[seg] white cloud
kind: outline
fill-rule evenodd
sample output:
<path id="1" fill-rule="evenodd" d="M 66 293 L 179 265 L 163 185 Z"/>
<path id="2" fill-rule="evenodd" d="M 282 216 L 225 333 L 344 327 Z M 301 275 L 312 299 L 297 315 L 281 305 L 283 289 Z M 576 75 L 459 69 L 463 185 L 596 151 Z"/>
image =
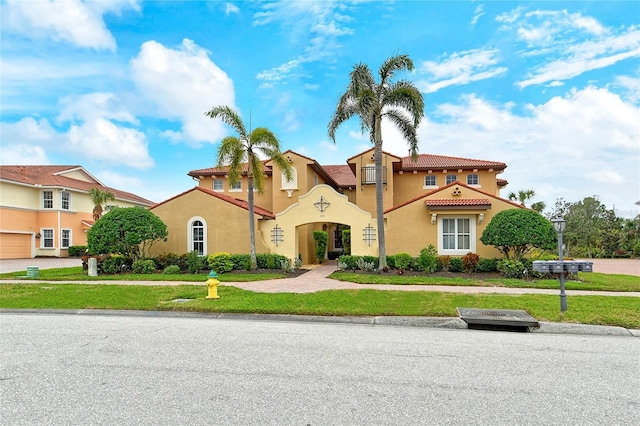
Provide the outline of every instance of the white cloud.
<path id="1" fill-rule="evenodd" d="M 471 27 L 474 27 L 477 23 L 479 19 L 479 18 L 485 14 L 484 9 L 484 5 L 482 4 L 478 6 L 477 6 L 474 12 L 474 15 L 470 23 Z"/>
<path id="2" fill-rule="evenodd" d="M 127 192 L 137 193 L 137 189 L 146 189 L 148 183 L 144 182 L 140 179 L 136 177 L 128 176 L 117 173 L 110 171 L 103 171 L 99 173 L 98 172 L 97 176 L 101 182 L 105 183 L 107 186 L 115 188 L 127 188 Z"/>
<path id="3" fill-rule="evenodd" d="M 8 145 L 2 144 L 0 147 L 0 163 L 6 165 L 45 165 L 50 163 L 43 148 L 38 146 L 22 144 L 16 145 Z"/>
<path id="4" fill-rule="evenodd" d="M 60 102 L 63 108 L 58 118 L 59 121 L 67 121 L 80 120 L 84 121 L 98 118 L 102 118 L 130 123 L 134 124 L 138 124 L 137 118 L 123 106 L 116 95 L 112 93 L 105 93 L 97 92 L 84 95 L 71 95 L 64 98 Z"/>
<path id="5" fill-rule="evenodd" d="M 617 85 L 626 89 L 626 93 L 623 95 L 631 102 L 636 102 L 640 101 L 640 77 L 618 76 L 615 81 L 616 85 Z"/>
<path id="6" fill-rule="evenodd" d="M 569 46 L 561 54 L 560 58 L 535 68 L 528 78 L 516 84 L 522 88 L 532 85 L 545 83 L 549 81 L 569 79 L 592 70 L 604 68 L 626 59 L 640 57 L 640 29 L 633 28 L 623 34 L 595 40 L 591 40 Z"/>
<path id="7" fill-rule="evenodd" d="M 254 14 L 254 25 L 259 26 L 278 24 L 289 39 L 290 49 L 297 50 L 296 58 L 284 64 L 262 72 L 258 74 L 257 79 L 273 82 L 283 80 L 291 75 L 291 71 L 305 63 L 318 61 L 333 57 L 334 50 L 340 46 L 339 38 L 354 34 L 354 30 L 347 25 L 353 19 L 345 13 L 349 7 L 342 2 L 321 2 L 286 0 L 282 1 L 263 3 L 261 11 Z M 274 85 L 266 85 L 260 87 L 271 87 Z"/>
<path id="8" fill-rule="evenodd" d="M 225 3 L 225 13 L 228 15 L 232 13 L 237 14 L 241 11 L 240 10 L 238 7 L 231 3 Z"/>
<path id="9" fill-rule="evenodd" d="M 202 142 L 215 143 L 228 133 L 221 121 L 208 119 L 203 113 L 218 105 L 227 105 L 233 108 L 235 96 L 233 82 L 209 57 L 208 52 L 186 38 L 177 49 L 168 48 L 155 41 L 148 41 L 141 46 L 140 53 L 130 61 L 132 77 L 143 97 L 154 105 L 160 117 L 180 121 L 182 125 L 180 136 L 184 142 L 197 147 Z"/>
<path id="10" fill-rule="evenodd" d="M 468 51 L 458 52 L 452 54 L 440 62 L 430 61 L 424 61 L 418 68 L 417 73 L 422 74 L 430 74 L 432 77 L 428 79 L 415 81 L 417 86 L 423 93 L 432 93 L 449 86 L 467 84 L 471 82 L 496 77 L 505 74 L 508 68 L 504 67 L 496 67 L 499 53 L 497 49 L 477 49 Z"/>
<path id="11" fill-rule="evenodd" d="M 127 7 L 139 11 L 138 1 L 118 1 L 100 2 L 72 0 L 55 0 L 23 1 L 9 0 L 2 8 L 7 17 L 3 22 L 8 24 L 9 29 L 28 37 L 35 38 L 50 38 L 56 41 L 63 40 L 84 48 L 91 48 L 99 50 L 116 50 L 116 40 L 107 28 L 103 18 L 104 13 L 119 13 Z"/>
<path id="12" fill-rule="evenodd" d="M 631 203 L 640 199 L 640 157 L 638 149 L 640 145 L 640 128 L 637 123 L 640 112 L 639 107 L 625 101 L 608 90 L 589 87 L 582 90 L 574 90 L 539 105 L 529 105 L 526 114 L 517 114 L 510 104 L 493 104 L 473 95 L 463 97 L 459 103 L 442 105 L 431 119 L 427 116 L 419 128 L 420 152 L 505 162 L 509 166 L 501 177 L 511 182 L 503 194 L 525 188 L 533 188 L 537 195 L 536 200 L 546 202 L 547 206 L 552 206 L 557 198 L 562 197 L 570 201 L 577 201 L 596 194 L 611 209 L 615 203 L 616 209 L 632 209 Z M 407 156 L 407 144 L 392 125 L 383 122 L 384 150 L 402 156 Z"/>
<path id="13" fill-rule="evenodd" d="M 521 88 L 551 82 L 555 83 L 573 78 L 586 72 L 609 67 L 621 61 L 640 57 L 640 28 L 636 26 L 617 28 L 606 28 L 597 19 L 577 13 L 570 13 L 566 10 L 538 10 L 525 13 L 521 6 L 511 12 L 497 16 L 496 21 L 503 23 L 502 30 L 515 32 L 518 40 L 527 46 L 519 52 L 520 56 L 528 59 L 529 74 L 516 84 Z"/>
<path id="14" fill-rule="evenodd" d="M 119 126 L 103 118 L 97 118 L 78 125 L 72 125 L 67 135 L 68 141 L 65 145 L 66 149 L 80 153 L 94 160 L 98 160 L 112 164 L 119 164 L 138 169 L 147 169 L 154 165 L 153 159 L 149 156 L 146 138 L 143 133 L 135 129 Z"/>
<path id="15" fill-rule="evenodd" d="M 284 115 L 284 119 L 282 125 L 286 131 L 294 131 L 300 128 L 301 124 L 300 118 L 298 112 L 294 110 L 287 110 Z"/>

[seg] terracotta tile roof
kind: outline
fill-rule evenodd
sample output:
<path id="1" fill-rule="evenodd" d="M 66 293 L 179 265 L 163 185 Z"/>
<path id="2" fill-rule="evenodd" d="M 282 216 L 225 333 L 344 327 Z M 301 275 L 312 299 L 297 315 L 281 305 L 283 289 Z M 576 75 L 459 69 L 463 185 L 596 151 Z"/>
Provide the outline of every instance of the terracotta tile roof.
<path id="1" fill-rule="evenodd" d="M 504 187 L 508 185 L 508 180 L 497 178 L 496 181 L 498 187 Z"/>
<path id="2" fill-rule="evenodd" d="M 429 199 L 425 201 L 425 205 L 430 206 L 490 206 L 491 204 L 490 200 L 486 199 L 460 199 L 457 198 L 453 199 Z"/>
<path id="3" fill-rule="evenodd" d="M 351 160 L 352 160 L 358 157 L 366 154 L 369 152 L 373 152 L 375 148 L 371 148 L 366 150 L 351 157 L 346 160 L 348 164 Z M 382 153 L 388 156 L 393 157 L 399 160 L 402 158 L 398 156 L 390 153 L 383 150 Z"/>
<path id="4" fill-rule="evenodd" d="M 57 187 L 71 189 L 86 192 L 96 187 L 104 191 L 108 191 L 113 193 L 116 199 L 130 202 L 146 206 L 152 206 L 154 202 L 128 192 L 105 186 L 85 170 L 82 166 L 38 165 L 31 166 L 27 165 L 2 165 L 0 168 L 0 179 L 30 186 Z M 64 176 L 63 173 L 77 170 L 83 171 L 90 178 L 95 182 L 89 182 Z"/>
<path id="5" fill-rule="evenodd" d="M 415 162 L 410 156 L 402 157 L 402 163 L 401 170 L 429 170 L 460 169 L 492 169 L 502 170 L 507 167 L 505 163 L 456 157 L 444 156 L 429 154 L 419 154 Z"/>
<path id="6" fill-rule="evenodd" d="M 338 186 L 343 187 L 356 187 L 356 178 L 351 169 L 349 165 L 329 165 L 327 166 L 322 166 L 328 175 L 336 182 Z"/>
<path id="7" fill-rule="evenodd" d="M 488 197 L 487 200 L 495 199 L 512 205 L 519 208 L 525 208 L 521 205 L 513 202 L 507 199 L 502 198 L 486 192 L 479 189 L 473 188 L 465 184 L 458 181 L 452 183 L 437 189 L 433 190 L 397 205 L 390 208 L 384 212 L 385 214 L 394 210 L 401 208 L 414 202 L 447 189 L 453 186 L 459 186 L 470 190 Z M 491 204 L 489 201 L 489 205 Z"/>
<path id="8" fill-rule="evenodd" d="M 223 176 L 228 174 L 229 166 L 224 166 L 222 167 L 217 167 L 201 169 L 189 171 L 188 175 L 193 177 L 214 176 Z M 269 160 L 263 160 L 262 163 L 262 172 L 269 175 L 272 174 L 272 168 L 264 164 Z M 246 176 L 248 168 L 248 163 L 242 163 L 242 174 Z"/>
<path id="9" fill-rule="evenodd" d="M 244 209 L 248 211 L 248 202 L 244 200 L 239 199 L 198 186 L 196 186 L 177 195 L 154 205 L 149 209 L 152 210 L 161 205 L 165 204 L 182 196 L 188 193 L 196 190 L 224 201 Z M 269 219 L 275 219 L 275 215 L 273 213 L 254 204 L 254 213 Z"/>

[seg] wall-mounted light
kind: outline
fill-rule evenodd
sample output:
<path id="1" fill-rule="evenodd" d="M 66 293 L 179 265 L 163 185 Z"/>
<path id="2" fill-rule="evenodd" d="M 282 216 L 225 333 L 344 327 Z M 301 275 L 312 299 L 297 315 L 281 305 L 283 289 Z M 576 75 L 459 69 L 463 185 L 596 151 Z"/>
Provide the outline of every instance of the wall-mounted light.
<path id="1" fill-rule="evenodd" d="M 481 224 L 482 224 L 484 220 L 484 216 L 486 215 L 483 214 L 479 214 L 478 217 L 478 223 Z"/>
<path id="2" fill-rule="evenodd" d="M 431 217 L 431 224 L 436 224 L 437 218 L 437 214 L 432 214 Z"/>
<path id="3" fill-rule="evenodd" d="M 35 234 L 35 238 L 38 239 L 42 238 L 41 237 L 41 232 L 40 234 L 39 232 Z"/>

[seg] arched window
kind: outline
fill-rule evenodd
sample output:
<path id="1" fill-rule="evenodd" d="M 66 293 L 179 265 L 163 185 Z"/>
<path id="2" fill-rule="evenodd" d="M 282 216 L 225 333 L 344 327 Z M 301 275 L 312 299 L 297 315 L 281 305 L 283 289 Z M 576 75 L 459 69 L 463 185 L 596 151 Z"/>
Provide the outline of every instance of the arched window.
<path id="1" fill-rule="evenodd" d="M 446 176 L 446 183 L 447 185 L 456 181 L 457 181 L 457 175 L 451 174 Z"/>
<path id="2" fill-rule="evenodd" d="M 283 190 L 292 189 L 297 189 L 297 170 L 293 167 L 291 167 L 291 180 L 287 180 L 285 175 L 283 172 L 282 177 L 282 188 Z"/>
<path id="3" fill-rule="evenodd" d="M 282 182 L 281 189 L 287 192 L 289 198 L 292 196 L 293 191 L 298 189 L 297 174 L 297 170 L 293 167 L 291 167 L 291 179 L 288 181 L 284 173 L 282 175 Z"/>
<path id="4" fill-rule="evenodd" d="M 207 253 L 206 228 L 206 223 L 203 218 L 198 217 L 194 217 L 189 221 L 187 230 L 188 234 L 188 244 L 187 251 L 190 252 L 195 251 L 199 255 L 204 255 Z"/>

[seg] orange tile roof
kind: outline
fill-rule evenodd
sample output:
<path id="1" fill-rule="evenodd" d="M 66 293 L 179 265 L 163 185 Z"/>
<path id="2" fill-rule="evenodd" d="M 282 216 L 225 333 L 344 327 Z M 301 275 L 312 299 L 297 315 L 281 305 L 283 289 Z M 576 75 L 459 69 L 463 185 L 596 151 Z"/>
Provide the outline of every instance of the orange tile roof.
<path id="1" fill-rule="evenodd" d="M 444 156 L 429 154 L 419 154 L 415 162 L 410 156 L 402 157 L 402 163 L 401 170 L 425 170 L 434 169 L 438 170 L 449 169 L 492 169 L 502 170 L 506 168 L 506 164 L 501 162 L 489 161 L 456 157 Z"/>
<path id="2" fill-rule="evenodd" d="M 216 167 L 194 170 L 188 172 L 188 175 L 193 177 L 210 176 L 223 176 L 228 174 L 229 166 L 224 166 L 220 167 Z M 262 169 L 263 173 L 268 174 L 272 174 L 272 168 L 264 164 L 269 160 L 263 160 L 262 163 Z M 242 170 L 241 174 L 246 175 L 248 168 L 248 163 L 242 163 Z"/>
<path id="3" fill-rule="evenodd" d="M 196 186 L 177 195 L 154 205 L 149 209 L 152 210 L 161 205 L 165 204 L 182 196 L 188 193 L 196 190 L 224 201 L 244 209 L 248 211 L 248 202 L 244 200 L 239 199 L 198 186 Z M 254 213 L 269 219 L 275 219 L 275 215 L 271 212 L 254 204 Z"/>
<path id="4" fill-rule="evenodd" d="M 508 185 L 508 180 L 497 178 L 496 180 L 497 186 L 502 187 L 504 187 Z"/>
<path id="5" fill-rule="evenodd" d="M 456 199 L 429 199 L 425 201 L 425 205 L 430 206 L 490 206 L 491 204 L 490 200 L 486 199 Z"/>
<path id="6" fill-rule="evenodd" d="M 385 214 L 394 210 L 401 208 L 414 202 L 427 197 L 433 194 L 435 194 L 451 187 L 457 185 L 486 196 L 488 197 L 487 201 L 494 199 L 507 203 L 519 208 L 525 208 L 521 205 L 511 201 L 475 188 L 473 188 L 465 184 L 458 181 L 456 181 L 437 189 L 425 193 L 421 195 L 385 210 Z M 488 205 L 491 205 L 490 201 Z"/>
<path id="7" fill-rule="evenodd" d="M 322 166 L 329 176 L 341 187 L 356 187 L 356 178 L 351 169 L 349 165 L 329 165 L 327 166 Z"/>
<path id="8" fill-rule="evenodd" d="M 117 199 L 147 206 L 152 206 L 154 202 L 131 193 L 114 188 L 108 187 L 104 185 L 88 173 L 82 166 L 74 165 L 69 166 L 59 165 L 2 165 L 0 168 L 0 179 L 30 186 L 57 187 L 77 190 L 84 192 L 88 192 L 93 188 L 97 187 L 104 191 L 112 192 Z M 94 183 L 67 177 L 60 173 L 76 170 L 81 170 L 90 177 L 96 181 Z"/>

